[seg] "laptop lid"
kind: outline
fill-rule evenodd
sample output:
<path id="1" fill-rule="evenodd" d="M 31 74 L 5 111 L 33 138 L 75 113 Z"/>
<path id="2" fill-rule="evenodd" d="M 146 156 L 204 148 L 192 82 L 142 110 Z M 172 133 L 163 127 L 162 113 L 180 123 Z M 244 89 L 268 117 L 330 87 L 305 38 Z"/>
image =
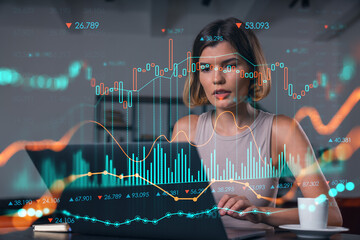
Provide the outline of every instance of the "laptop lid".
<path id="1" fill-rule="evenodd" d="M 197 239 L 201 238 L 214 239 L 227 239 L 226 234 L 216 207 L 207 178 L 202 166 L 197 150 L 187 143 L 150 143 L 125 143 L 120 146 L 110 144 L 68 145 L 64 150 L 57 152 L 48 150 L 38 151 L 27 151 L 48 187 L 56 180 L 65 178 L 71 175 L 76 176 L 76 180 L 69 185 L 62 194 L 57 209 L 57 221 L 69 222 L 74 232 L 92 234 L 147 238 L 180 239 Z"/>

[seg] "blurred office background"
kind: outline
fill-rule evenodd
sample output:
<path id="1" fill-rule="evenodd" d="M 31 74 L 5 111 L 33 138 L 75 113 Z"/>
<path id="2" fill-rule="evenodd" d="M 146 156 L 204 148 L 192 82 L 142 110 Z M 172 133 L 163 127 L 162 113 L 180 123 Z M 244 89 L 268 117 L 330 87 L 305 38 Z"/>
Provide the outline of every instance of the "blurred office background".
<path id="1" fill-rule="evenodd" d="M 295 92 L 301 92 L 306 84 L 311 84 L 320 77 L 323 84 L 312 89 L 302 98 L 295 100 L 284 90 L 282 77 L 274 76 L 270 95 L 260 103 L 263 108 L 271 112 L 294 117 L 298 110 L 306 106 L 317 108 L 325 125 L 331 120 L 353 91 L 359 88 L 360 38 L 360 2 L 355 0 L 337 1 L 291 0 L 267 1 L 201 0 L 173 1 L 169 0 L 149 1 L 126 1 L 122 0 L 104 1 L 11 1 L 2 0 L 0 4 L 0 68 L 3 72 L 0 88 L 0 152 L 15 141 L 26 140 L 59 139 L 69 129 L 82 120 L 93 119 L 106 122 L 106 117 L 98 114 L 111 109 L 111 104 L 103 104 L 102 100 L 95 106 L 99 99 L 86 76 L 86 71 L 82 70 L 61 89 L 54 89 L 30 85 L 32 77 L 53 78 L 69 74 L 69 68 L 77 61 L 92 67 L 92 77 L 106 86 L 112 85 L 114 81 L 124 81 L 124 89 L 132 89 L 133 67 L 144 68 L 147 63 L 154 62 L 164 68 L 168 63 L 168 39 L 173 38 L 174 63 L 186 59 L 186 52 L 191 49 L 194 38 L 203 27 L 214 20 L 235 17 L 245 22 L 270 22 L 270 29 L 255 30 L 269 63 L 282 62 L 289 68 L 289 83 L 293 84 Z M 138 84 L 139 88 L 143 86 L 140 96 L 149 99 L 138 106 L 134 112 L 131 107 L 125 110 L 120 103 L 113 106 L 119 119 L 131 126 L 127 131 L 120 127 L 114 130 L 114 134 L 119 141 L 148 140 L 159 134 L 168 134 L 176 119 L 190 113 L 181 103 L 182 89 L 185 79 L 180 80 L 177 87 L 165 79 L 149 82 L 154 75 L 139 73 Z M 42 195 L 46 188 L 28 156 L 23 150 L 13 156 L 5 165 L 0 167 L 0 199 L 35 198 Z M 360 150 L 354 149 L 354 153 L 344 161 L 336 159 L 325 166 L 324 172 L 335 188 L 336 181 L 350 181 L 355 183 L 355 190 L 339 192 L 337 198 L 342 199 L 360 199 L 359 183 Z M 318 157 L 324 150 L 333 148 L 339 144 L 334 139 L 344 139 L 352 129 L 358 127 L 360 112 L 357 103 L 337 129 L 330 135 L 318 134 L 308 117 L 300 122 L 311 142 Z M 109 138 L 97 127 L 88 123 L 72 138 L 71 143 L 107 142 Z M 69 30 L 65 23 L 93 21 L 99 23 L 99 28 L 92 30 L 75 30 L 73 25 Z M 167 97 L 178 98 L 180 107 L 169 117 L 169 107 L 166 101 Z M 11 71 L 13 77 L 19 74 L 28 81 L 5 81 L 5 71 Z M 166 99 L 160 104 L 152 105 L 153 97 Z M 200 113 L 208 108 L 192 109 L 192 113 Z M 161 118 L 162 124 L 155 124 Z M 357 143 L 351 146 L 359 146 L 359 138 Z"/>

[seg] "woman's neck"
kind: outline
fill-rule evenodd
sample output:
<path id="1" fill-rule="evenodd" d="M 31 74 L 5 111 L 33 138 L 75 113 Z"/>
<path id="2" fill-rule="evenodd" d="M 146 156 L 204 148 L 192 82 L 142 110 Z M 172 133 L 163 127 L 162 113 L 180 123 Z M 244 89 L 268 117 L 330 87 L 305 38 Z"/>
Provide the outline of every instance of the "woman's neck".
<path id="1" fill-rule="evenodd" d="M 240 103 L 232 109 L 219 109 L 219 108 L 215 110 L 215 114 L 212 115 L 212 120 L 215 130 L 218 134 L 226 136 L 230 136 L 235 135 L 245 130 L 246 128 L 239 129 L 238 127 L 249 126 L 253 123 L 258 113 L 258 111 L 252 107 L 249 103 Z M 234 120 L 234 116 L 236 121 L 237 126 L 235 125 Z"/>

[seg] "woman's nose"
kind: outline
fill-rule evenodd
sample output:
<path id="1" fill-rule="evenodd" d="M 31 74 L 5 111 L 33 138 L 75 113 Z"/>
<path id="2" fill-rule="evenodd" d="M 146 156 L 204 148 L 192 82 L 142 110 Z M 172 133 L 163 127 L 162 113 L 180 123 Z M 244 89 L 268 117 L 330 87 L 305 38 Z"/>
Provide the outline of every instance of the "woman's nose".
<path id="1" fill-rule="evenodd" d="M 216 70 L 213 72 L 215 72 L 213 80 L 213 84 L 218 85 L 216 84 L 221 84 L 225 83 L 225 78 L 223 72 L 221 71 L 217 68 L 213 69 Z"/>

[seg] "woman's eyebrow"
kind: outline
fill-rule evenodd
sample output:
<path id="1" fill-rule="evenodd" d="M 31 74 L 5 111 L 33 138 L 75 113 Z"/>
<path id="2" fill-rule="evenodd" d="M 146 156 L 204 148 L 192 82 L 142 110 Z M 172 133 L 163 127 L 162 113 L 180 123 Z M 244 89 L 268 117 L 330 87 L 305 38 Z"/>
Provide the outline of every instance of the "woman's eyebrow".
<path id="1" fill-rule="evenodd" d="M 225 64 L 228 63 L 234 60 L 239 61 L 241 60 L 235 57 L 234 58 L 230 58 L 223 61 L 222 62 L 223 65 L 227 65 Z"/>
<path id="2" fill-rule="evenodd" d="M 235 57 L 234 58 L 230 58 L 225 60 L 221 62 L 223 64 L 221 65 L 226 65 L 226 63 L 228 63 L 234 60 L 239 61 L 241 60 Z M 210 63 L 202 62 L 200 62 L 200 65 L 208 65 L 206 64 L 211 65 Z"/>

